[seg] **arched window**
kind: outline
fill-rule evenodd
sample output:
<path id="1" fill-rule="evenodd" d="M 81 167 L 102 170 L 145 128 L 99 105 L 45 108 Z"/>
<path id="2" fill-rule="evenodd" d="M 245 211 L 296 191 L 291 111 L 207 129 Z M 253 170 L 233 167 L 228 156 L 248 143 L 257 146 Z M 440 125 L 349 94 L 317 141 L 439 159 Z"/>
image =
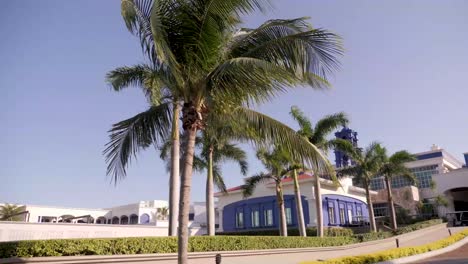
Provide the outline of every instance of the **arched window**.
<path id="1" fill-rule="evenodd" d="M 100 217 L 98 217 L 96 221 L 96 224 L 106 224 L 106 218 L 102 216 Z"/>
<path id="2" fill-rule="evenodd" d="M 150 216 L 147 214 L 145 213 L 141 215 L 140 218 L 140 223 L 143 224 L 148 224 L 150 221 Z"/>
<path id="3" fill-rule="evenodd" d="M 130 216 L 130 224 L 133 225 L 138 224 L 138 215 L 134 214 L 133 214 L 131 215 Z"/>
<path id="4" fill-rule="evenodd" d="M 112 224 L 119 224 L 119 217 L 115 216 L 112 218 Z"/>
<path id="5" fill-rule="evenodd" d="M 121 220 L 120 224 L 125 225 L 127 225 L 129 223 L 129 219 L 128 216 L 124 215 L 122 217 L 121 215 Z"/>

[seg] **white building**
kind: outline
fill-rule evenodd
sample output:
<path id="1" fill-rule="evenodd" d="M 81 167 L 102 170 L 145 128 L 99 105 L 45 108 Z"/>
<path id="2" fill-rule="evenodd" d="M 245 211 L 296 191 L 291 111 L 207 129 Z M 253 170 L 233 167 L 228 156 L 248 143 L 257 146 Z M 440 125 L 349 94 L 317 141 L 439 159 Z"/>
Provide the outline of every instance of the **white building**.
<path id="1" fill-rule="evenodd" d="M 436 213 L 443 217 L 447 212 L 460 211 L 468 211 L 468 169 L 465 164 L 458 160 L 445 150 L 435 145 L 428 151 L 414 154 L 418 160 L 409 162 L 405 165 L 411 170 L 418 180 L 415 187 L 408 179 L 401 177 L 396 177 L 391 181 L 392 191 L 396 205 L 410 210 L 411 214 L 418 214 L 418 205 L 423 204 L 435 204 L 437 208 Z M 374 209 L 376 216 L 382 216 L 387 215 L 387 192 L 383 177 L 372 179 L 371 188 L 379 193 L 374 201 Z M 442 197 L 448 202 L 448 206 L 440 206 L 435 203 L 438 197 Z M 465 163 L 468 163 L 468 153 L 464 153 Z"/>

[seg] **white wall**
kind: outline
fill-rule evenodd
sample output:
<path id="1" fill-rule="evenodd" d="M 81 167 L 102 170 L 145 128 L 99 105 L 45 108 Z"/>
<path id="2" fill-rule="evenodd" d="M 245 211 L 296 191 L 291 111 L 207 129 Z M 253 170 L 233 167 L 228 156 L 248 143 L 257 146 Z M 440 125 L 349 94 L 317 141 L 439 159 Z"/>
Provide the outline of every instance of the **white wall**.
<path id="1" fill-rule="evenodd" d="M 84 224 L 49 223 L 35 223 L 13 222 L 0 222 L 0 242 L 5 241 L 33 240 L 56 239 L 85 238 L 105 238 L 128 237 L 138 237 L 167 236 L 168 232 L 167 227 L 161 227 L 141 225 L 106 225 Z M 199 235 L 206 234 L 206 229 L 194 227 L 190 228 L 190 235 Z"/>

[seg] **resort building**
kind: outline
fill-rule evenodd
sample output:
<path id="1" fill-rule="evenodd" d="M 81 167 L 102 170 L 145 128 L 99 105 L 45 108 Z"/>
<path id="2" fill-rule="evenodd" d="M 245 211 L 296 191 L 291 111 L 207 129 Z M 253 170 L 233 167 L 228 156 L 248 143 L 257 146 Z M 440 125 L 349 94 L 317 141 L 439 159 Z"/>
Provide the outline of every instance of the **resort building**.
<path id="1" fill-rule="evenodd" d="M 437 214 L 442 217 L 448 212 L 461 211 L 468 211 L 468 169 L 465 164 L 453 157 L 451 154 L 437 146 L 432 146 L 429 151 L 414 154 L 417 160 L 405 164 L 413 173 L 417 180 L 416 184 L 412 183 L 409 179 L 402 177 L 396 177 L 392 179 L 391 184 L 395 204 L 399 207 L 407 209 L 411 215 L 422 214 Z M 376 177 L 371 182 L 371 188 L 378 192 L 373 204 L 376 216 L 384 216 L 388 215 L 387 192 L 383 177 Z M 468 160 L 468 154 L 465 152 L 465 160 Z M 424 210 L 421 208 L 430 208 L 430 210 Z"/>
<path id="2" fill-rule="evenodd" d="M 275 192 L 275 182 L 270 182 L 265 184 L 257 186 L 252 196 L 244 199 L 241 186 L 228 189 L 226 193 L 220 193 L 214 194 L 218 199 L 219 227 L 218 232 L 263 229 L 274 229 L 279 227 L 279 210 L 277 204 Z M 322 187 L 322 205 L 324 226 L 344 226 L 365 224 L 368 220 L 369 216 L 366 203 L 365 190 L 352 185 L 352 179 L 347 176 L 339 180 L 341 186 L 335 184 L 331 181 L 326 179 L 320 179 Z M 300 189 L 302 197 L 302 203 L 306 225 L 310 227 L 316 226 L 316 210 L 314 190 L 314 186 L 315 176 L 311 173 L 306 172 L 299 175 Z M 298 221 L 297 221 L 293 182 L 291 178 L 286 178 L 282 181 L 285 205 L 286 217 L 288 227 L 297 227 Z M 371 193 L 375 195 L 376 191 Z"/>

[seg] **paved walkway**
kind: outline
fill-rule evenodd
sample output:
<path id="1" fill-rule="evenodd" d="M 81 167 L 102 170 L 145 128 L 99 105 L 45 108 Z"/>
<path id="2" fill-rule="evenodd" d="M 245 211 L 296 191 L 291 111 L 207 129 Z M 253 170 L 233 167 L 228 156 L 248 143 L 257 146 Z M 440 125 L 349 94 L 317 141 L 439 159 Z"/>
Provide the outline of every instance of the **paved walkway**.
<path id="1" fill-rule="evenodd" d="M 467 264 L 468 262 L 468 244 L 465 245 L 453 251 L 443 254 L 427 259 L 422 260 L 417 262 L 412 263 L 415 264 Z"/>
<path id="2" fill-rule="evenodd" d="M 314 252 L 312 248 L 309 252 L 282 253 L 248 256 L 224 256 L 222 259 L 222 264 L 248 264 L 257 263 L 280 264 L 296 264 L 302 261 L 335 258 L 345 256 L 359 255 L 394 248 L 396 247 L 394 239 L 387 239 L 378 243 L 359 245 L 353 248 L 343 249 L 338 250 L 336 249 L 330 248 L 325 251 L 319 248 Z M 436 227 L 430 228 L 427 230 L 422 230 L 403 235 L 399 238 L 401 247 L 421 245 L 436 241 L 450 236 L 445 225 L 439 225 Z M 190 264 L 206 264 L 215 263 L 214 257 L 212 256 L 188 260 Z M 159 261 L 146 261 L 143 263 L 159 264 L 176 264 L 177 260 L 163 260 Z M 458 228 L 451 228 L 453 234 L 461 231 L 465 228 L 456 227 Z M 135 262 L 119 262 L 129 264 L 141 263 L 143 262 Z"/>

